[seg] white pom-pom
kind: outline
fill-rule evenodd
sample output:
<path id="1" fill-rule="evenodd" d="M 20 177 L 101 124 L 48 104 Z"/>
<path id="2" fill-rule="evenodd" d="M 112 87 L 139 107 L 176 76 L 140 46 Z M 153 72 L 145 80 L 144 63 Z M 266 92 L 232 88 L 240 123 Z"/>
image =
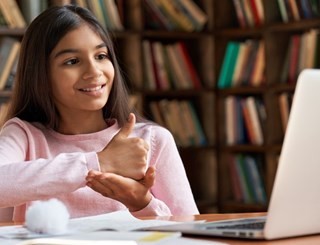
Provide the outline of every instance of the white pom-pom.
<path id="1" fill-rule="evenodd" d="M 69 219 L 70 215 L 65 205 L 60 201 L 56 199 L 51 199 L 47 201 L 36 201 L 27 209 L 26 214 L 26 218 L 25 225 L 29 230 L 34 232 L 48 234 L 52 235 L 59 234 L 66 232 Z"/>

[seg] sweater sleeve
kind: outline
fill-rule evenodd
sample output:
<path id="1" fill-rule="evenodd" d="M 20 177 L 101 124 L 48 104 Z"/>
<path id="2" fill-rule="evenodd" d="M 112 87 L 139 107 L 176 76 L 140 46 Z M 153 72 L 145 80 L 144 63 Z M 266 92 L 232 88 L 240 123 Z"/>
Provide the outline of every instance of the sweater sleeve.
<path id="1" fill-rule="evenodd" d="M 0 136 L 0 193 L 6 193 L 6 195 L 0 195 L 0 207 L 16 206 L 29 201 L 52 197 L 58 195 L 71 192 L 86 185 L 85 178 L 89 169 L 98 169 L 98 160 L 95 152 L 83 153 L 79 152 L 71 153 L 63 153 L 53 157 L 32 159 L 27 159 L 27 156 L 31 154 L 32 148 L 36 148 L 34 141 L 35 140 L 27 129 L 18 124 L 14 123 L 6 126 L 2 129 Z M 39 148 L 44 146 L 39 144 Z"/>
<path id="2" fill-rule="evenodd" d="M 151 147 L 151 152 L 150 165 L 156 167 L 156 176 L 155 183 L 151 190 L 153 198 L 149 204 L 143 209 L 132 214 L 136 216 L 142 216 L 155 215 L 159 216 L 178 215 L 191 215 L 198 214 L 199 212 L 195 203 L 191 189 L 183 164 L 172 135 L 169 131 L 164 128 L 157 126 L 152 126 Z"/>

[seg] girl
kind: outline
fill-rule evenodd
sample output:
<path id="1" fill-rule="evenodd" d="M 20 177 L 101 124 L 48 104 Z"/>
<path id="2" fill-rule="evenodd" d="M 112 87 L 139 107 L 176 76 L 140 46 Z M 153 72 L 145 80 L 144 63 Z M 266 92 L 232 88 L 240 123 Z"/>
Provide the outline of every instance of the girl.
<path id="1" fill-rule="evenodd" d="M 19 62 L 10 113 L 0 135 L 0 207 L 14 207 L 13 221 L 24 221 L 25 212 L 32 201 L 57 198 L 66 205 L 72 217 L 89 216 L 128 208 L 135 216 L 197 214 L 197 210 L 182 162 L 171 134 L 163 128 L 135 117 L 128 107 L 128 97 L 110 37 L 88 10 L 72 5 L 58 7 L 53 7 L 46 10 L 31 23 L 23 37 Z"/>

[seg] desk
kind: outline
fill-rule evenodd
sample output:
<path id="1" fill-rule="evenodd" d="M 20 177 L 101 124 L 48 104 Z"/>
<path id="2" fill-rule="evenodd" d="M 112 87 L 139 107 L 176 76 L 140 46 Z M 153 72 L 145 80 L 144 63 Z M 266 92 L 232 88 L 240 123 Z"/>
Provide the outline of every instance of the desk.
<path id="1" fill-rule="evenodd" d="M 255 244 L 264 245 L 311 245 L 320 244 L 320 233 L 319 235 L 315 235 L 302 237 L 282 239 L 278 240 L 270 241 L 261 241 L 247 240 L 233 239 L 229 239 L 214 237 L 210 238 L 206 237 L 206 238 L 203 237 L 199 238 L 193 235 L 192 238 L 207 240 L 217 241 L 222 242 L 233 245 Z M 204 214 L 191 216 L 175 217 L 165 218 L 167 217 L 153 217 L 152 218 L 168 220 L 177 221 L 184 221 L 201 220 L 214 221 L 226 219 L 231 219 L 249 217 L 253 217 L 266 215 L 266 213 L 236 213 L 234 214 Z M 150 219 L 151 217 L 147 217 L 143 219 Z"/>
<path id="2" fill-rule="evenodd" d="M 209 240 L 222 242 L 233 245 L 255 244 L 264 245 L 309 245 L 320 244 L 320 234 L 316 235 L 301 237 L 284 239 L 280 240 L 270 241 L 257 241 L 249 240 L 227 239 L 215 237 L 203 237 L 191 236 L 194 238 L 204 240 Z M 234 214 L 204 214 L 191 216 L 187 216 L 159 217 L 145 217 L 142 219 L 158 219 L 162 220 L 181 221 L 188 221 L 201 220 L 214 221 L 226 219 L 230 219 L 248 217 L 253 217 L 265 215 L 265 213 L 236 213 Z M 16 224 L 12 222 L 10 223 L 0 223 L 0 226 L 11 225 Z"/>

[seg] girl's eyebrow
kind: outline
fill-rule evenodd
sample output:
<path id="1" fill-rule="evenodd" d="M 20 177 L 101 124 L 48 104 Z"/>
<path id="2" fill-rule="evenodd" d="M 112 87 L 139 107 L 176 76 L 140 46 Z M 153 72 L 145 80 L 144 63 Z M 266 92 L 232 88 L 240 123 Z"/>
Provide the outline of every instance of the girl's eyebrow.
<path id="1" fill-rule="evenodd" d="M 55 54 L 54 58 L 56 58 L 63 54 L 70 53 L 75 53 L 79 52 L 79 49 L 75 49 L 69 48 L 71 49 L 64 49 L 60 51 Z M 94 48 L 99 49 L 107 46 L 106 45 L 105 43 L 104 43 L 102 43 L 98 45 Z"/>

